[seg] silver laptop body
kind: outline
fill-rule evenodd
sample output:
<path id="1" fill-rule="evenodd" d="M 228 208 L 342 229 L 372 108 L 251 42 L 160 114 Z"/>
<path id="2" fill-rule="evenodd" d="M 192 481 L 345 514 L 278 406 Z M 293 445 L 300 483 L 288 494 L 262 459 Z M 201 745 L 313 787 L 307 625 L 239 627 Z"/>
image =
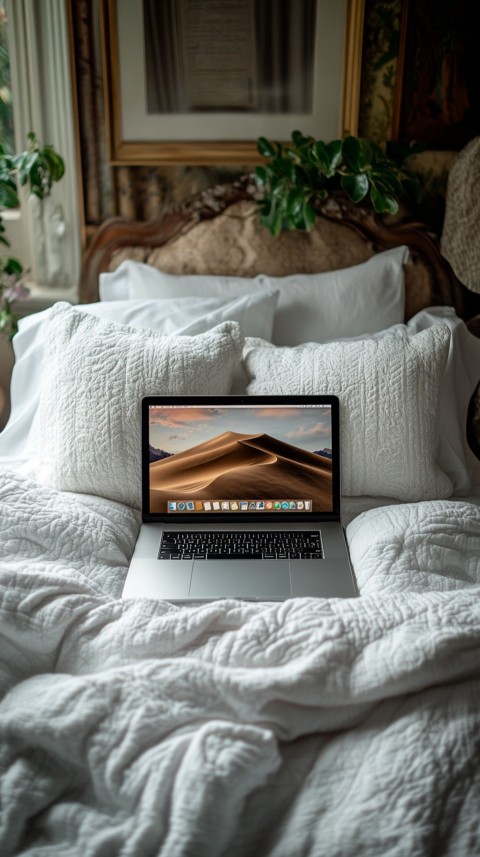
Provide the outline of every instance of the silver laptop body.
<path id="1" fill-rule="evenodd" d="M 142 514 L 143 522 L 123 590 L 123 598 L 142 597 L 163 599 L 176 602 L 200 602 L 230 597 L 258 601 L 277 601 L 295 597 L 353 597 L 358 595 L 340 517 L 339 404 L 335 396 L 210 396 L 198 397 L 154 396 L 142 400 Z"/>

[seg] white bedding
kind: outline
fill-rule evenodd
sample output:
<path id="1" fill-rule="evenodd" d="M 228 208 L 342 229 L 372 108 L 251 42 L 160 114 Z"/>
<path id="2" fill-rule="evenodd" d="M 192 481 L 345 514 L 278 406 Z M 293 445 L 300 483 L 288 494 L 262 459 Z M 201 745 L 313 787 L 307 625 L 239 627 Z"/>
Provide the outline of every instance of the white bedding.
<path id="1" fill-rule="evenodd" d="M 480 507 L 468 502 L 443 500 L 372 508 L 355 517 L 363 501 L 349 505 L 347 536 L 362 597 L 348 600 L 296 599 L 280 604 L 257 605 L 228 601 L 184 608 L 153 601 L 123 601 L 119 598 L 138 527 L 138 513 L 109 500 L 52 491 L 13 472 L 0 474 L 1 555 L 0 560 L 0 675 L 3 699 L 0 708 L 1 815 L 0 855 L 49 855 L 157 855 L 311 857 L 450 855 L 456 857 L 480 854 Z"/>

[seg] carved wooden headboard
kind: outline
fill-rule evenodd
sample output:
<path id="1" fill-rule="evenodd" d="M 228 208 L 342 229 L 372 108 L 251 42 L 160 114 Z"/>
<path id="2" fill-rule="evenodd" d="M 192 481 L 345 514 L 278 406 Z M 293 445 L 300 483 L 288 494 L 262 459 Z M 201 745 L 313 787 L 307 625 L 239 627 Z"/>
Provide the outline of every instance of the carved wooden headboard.
<path id="1" fill-rule="evenodd" d="M 156 221 L 137 223 L 117 218 L 107 221 L 96 233 L 86 254 L 82 278 L 81 302 L 97 301 L 99 273 L 113 270 L 125 259 L 133 259 L 153 265 L 169 273 L 210 274 L 252 277 L 262 273 L 277 276 L 299 273 L 321 272 L 355 265 L 388 248 L 404 244 L 410 246 L 411 258 L 406 267 L 406 319 L 428 305 L 453 305 L 459 316 L 468 319 L 475 314 L 469 305 L 468 293 L 455 276 L 448 262 L 441 256 L 436 239 L 426 225 L 406 219 L 385 224 L 370 211 L 350 204 L 342 197 L 329 197 L 311 233 L 286 232 L 274 238 L 259 222 L 256 192 L 250 176 L 236 183 L 220 185 L 188 199 L 180 206 L 165 213 Z"/>

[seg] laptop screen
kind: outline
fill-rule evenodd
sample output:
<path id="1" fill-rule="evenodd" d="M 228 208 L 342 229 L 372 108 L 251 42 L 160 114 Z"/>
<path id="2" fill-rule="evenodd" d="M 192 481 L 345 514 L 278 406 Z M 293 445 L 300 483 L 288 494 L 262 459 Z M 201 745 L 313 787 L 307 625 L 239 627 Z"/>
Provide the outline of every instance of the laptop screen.
<path id="1" fill-rule="evenodd" d="M 339 517 L 338 402 L 334 397 L 251 397 L 151 397 L 143 401 L 142 439 L 144 520 L 153 520 L 244 516 L 249 519 L 293 517 Z"/>

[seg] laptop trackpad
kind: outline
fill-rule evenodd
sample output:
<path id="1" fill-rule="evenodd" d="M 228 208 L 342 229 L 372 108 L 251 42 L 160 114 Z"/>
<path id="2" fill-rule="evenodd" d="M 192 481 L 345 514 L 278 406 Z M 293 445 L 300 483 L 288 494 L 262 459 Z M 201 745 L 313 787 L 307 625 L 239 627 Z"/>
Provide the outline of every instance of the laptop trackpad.
<path id="1" fill-rule="evenodd" d="M 189 597 L 208 598 L 224 597 L 257 598 L 264 600 L 291 597 L 290 566 L 288 561 L 250 560 L 200 560 L 193 563 L 193 571 L 189 593 Z"/>

